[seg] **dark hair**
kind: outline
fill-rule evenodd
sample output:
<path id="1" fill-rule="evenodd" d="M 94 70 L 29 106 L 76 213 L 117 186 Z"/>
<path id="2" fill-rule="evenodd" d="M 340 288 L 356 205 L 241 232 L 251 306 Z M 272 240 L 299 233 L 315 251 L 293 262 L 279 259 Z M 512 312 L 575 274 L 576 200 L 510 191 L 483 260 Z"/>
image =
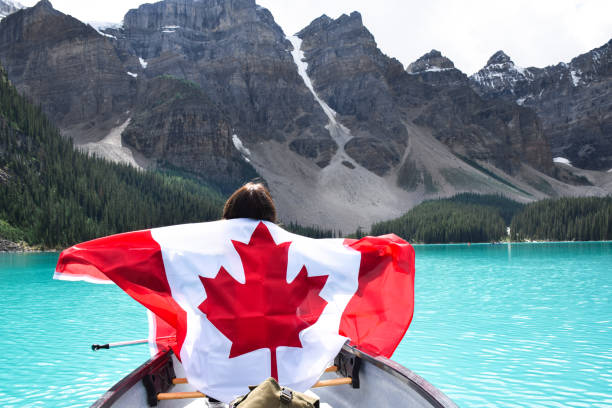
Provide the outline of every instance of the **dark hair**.
<path id="1" fill-rule="evenodd" d="M 224 206 L 223 213 L 223 219 L 248 218 L 276 222 L 276 211 L 274 203 L 270 194 L 266 187 L 262 184 L 249 182 L 237 190 L 229 197 Z"/>

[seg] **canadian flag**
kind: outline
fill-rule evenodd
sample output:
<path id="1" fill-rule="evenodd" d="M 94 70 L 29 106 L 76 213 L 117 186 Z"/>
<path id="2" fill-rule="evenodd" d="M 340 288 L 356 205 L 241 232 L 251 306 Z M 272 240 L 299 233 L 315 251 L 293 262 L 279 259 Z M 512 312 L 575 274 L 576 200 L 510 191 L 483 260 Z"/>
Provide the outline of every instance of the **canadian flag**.
<path id="1" fill-rule="evenodd" d="M 151 320 L 161 322 L 168 334 L 168 326 L 177 332 L 173 349 L 184 365 L 188 382 L 201 392 L 223 401 L 229 401 L 270 376 L 276 377 L 282 385 L 304 392 L 314 384 L 348 339 L 366 353 L 390 357 L 404 335 L 412 319 L 414 304 L 414 251 L 410 245 L 395 235 L 359 239 L 313 239 L 289 233 L 273 223 L 248 219 L 232 219 L 205 223 L 181 225 L 114 235 L 76 245 L 61 252 L 54 278 L 100 282 L 112 281 L 153 313 Z"/>

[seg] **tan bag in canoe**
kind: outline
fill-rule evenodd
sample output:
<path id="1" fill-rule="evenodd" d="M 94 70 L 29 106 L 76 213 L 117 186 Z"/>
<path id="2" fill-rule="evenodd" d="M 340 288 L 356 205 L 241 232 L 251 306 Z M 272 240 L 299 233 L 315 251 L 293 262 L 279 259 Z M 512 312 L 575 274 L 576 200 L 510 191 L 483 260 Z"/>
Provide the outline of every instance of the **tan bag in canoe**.
<path id="1" fill-rule="evenodd" d="M 234 400 L 230 405 L 230 408 L 319 408 L 319 399 L 297 392 L 293 391 L 289 388 L 281 387 L 274 378 L 270 377 L 258 386 L 254 388 L 247 394 Z"/>

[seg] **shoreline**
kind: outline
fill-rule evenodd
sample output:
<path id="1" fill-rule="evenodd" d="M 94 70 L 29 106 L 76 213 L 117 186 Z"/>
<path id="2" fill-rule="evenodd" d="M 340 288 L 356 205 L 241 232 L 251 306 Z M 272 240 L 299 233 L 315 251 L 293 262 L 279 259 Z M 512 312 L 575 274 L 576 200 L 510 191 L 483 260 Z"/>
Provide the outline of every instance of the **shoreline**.
<path id="1" fill-rule="evenodd" d="M 608 243 L 612 242 L 612 240 L 574 241 L 535 240 L 533 241 L 501 241 L 492 243 L 490 242 L 459 242 L 437 243 L 409 243 L 413 246 L 436 245 L 493 245 L 516 244 L 514 245 L 523 244 L 549 244 L 553 243 L 558 244 L 585 243 Z"/>
<path id="2" fill-rule="evenodd" d="M 44 252 L 48 252 L 40 248 L 28 245 L 27 243 L 22 241 L 20 242 L 14 242 L 0 237 L 0 253 L 27 253 Z"/>
<path id="3" fill-rule="evenodd" d="M 463 245 L 469 246 L 474 245 L 508 245 L 531 244 L 553 244 L 590 243 L 610 243 L 612 240 L 586 241 L 552 241 L 538 240 L 536 241 L 512 241 L 488 242 L 459 242 L 437 243 L 417 243 L 409 242 L 413 246 L 454 245 L 458 246 Z M 61 249 L 49 249 L 31 246 L 24 242 L 17 243 L 0 237 L 0 254 L 19 253 L 33 253 L 54 252 L 58 253 L 62 251 Z"/>

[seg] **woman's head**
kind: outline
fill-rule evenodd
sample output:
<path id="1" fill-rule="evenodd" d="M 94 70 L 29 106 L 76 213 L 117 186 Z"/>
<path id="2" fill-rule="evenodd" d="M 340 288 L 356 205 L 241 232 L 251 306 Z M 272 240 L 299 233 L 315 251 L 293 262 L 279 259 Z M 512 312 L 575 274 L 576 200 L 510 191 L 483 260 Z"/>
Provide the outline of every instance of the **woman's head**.
<path id="1" fill-rule="evenodd" d="M 234 192 L 226 202 L 223 211 L 223 219 L 248 218 L 264 220 L 272 222 L 276 222 L 276 211 L 274 203 L 269 192 L 263 184 L 259 183 L 253 183 L 249 182 Z"/>

